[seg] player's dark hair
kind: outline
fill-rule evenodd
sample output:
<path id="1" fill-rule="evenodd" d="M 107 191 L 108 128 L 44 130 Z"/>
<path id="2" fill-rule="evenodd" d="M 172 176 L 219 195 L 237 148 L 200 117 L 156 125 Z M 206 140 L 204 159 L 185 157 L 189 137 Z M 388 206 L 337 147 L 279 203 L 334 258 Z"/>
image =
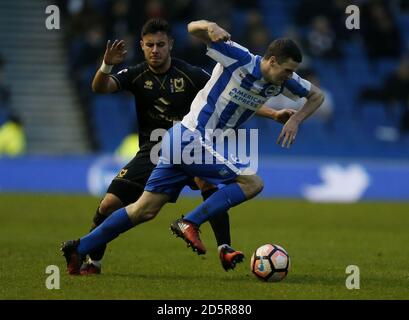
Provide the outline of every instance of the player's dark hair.
<path id="1" fill-rule="evenodd" d="M 302 55 L 301 51 L 297 45 L 294 41 L 288 38 L 279 38 L 270 43 L 264 56 L 265 59 L 269 59 L 273 56 L 275 56 L 277 60 L 280 64 L 289 58 L 298 63 L 302 62 Z"/>
<path id="2" fill-rule="evenodd" d="M 165 20 L 161 18 L 150 18 L 143 26 L 141 32 L 141 37 L 142 37 L 148 34 L 154 34 L 158 32 L 162 32 L 166 34 L 169 37 L 171 37 L 171 29 L 169 23 Z"/>

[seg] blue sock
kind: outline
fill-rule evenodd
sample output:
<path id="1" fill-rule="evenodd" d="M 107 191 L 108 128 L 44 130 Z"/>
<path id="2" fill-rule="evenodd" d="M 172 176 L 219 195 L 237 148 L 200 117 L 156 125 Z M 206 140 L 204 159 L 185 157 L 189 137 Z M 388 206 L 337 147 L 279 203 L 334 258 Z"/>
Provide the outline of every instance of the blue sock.
<path id="1" fill-rule="evenodd" d="M 183 218 L 198 225 L 200 225 L 211 217 L 221 213 L 225 212 L 231 208 L 245 201 L 246 197 L 240 187 L 237 183 L 232 183 L 220 189 L 212 195 L 205 201 L 195 209 Z"/>
<path id="2" fill-rule="evenodd" d="M 78 253 L 82 255 L 85 255 L 102 245 L 107 243 L 116 238 L 119 234 L 124 232 L 130 229 L 134 226 L 128 216 L 125 208 L 121 208 L 113 213 L 100 225 L 91 232 L 85 236 L 80 239 L 80 243 L 77 249 Z"/>

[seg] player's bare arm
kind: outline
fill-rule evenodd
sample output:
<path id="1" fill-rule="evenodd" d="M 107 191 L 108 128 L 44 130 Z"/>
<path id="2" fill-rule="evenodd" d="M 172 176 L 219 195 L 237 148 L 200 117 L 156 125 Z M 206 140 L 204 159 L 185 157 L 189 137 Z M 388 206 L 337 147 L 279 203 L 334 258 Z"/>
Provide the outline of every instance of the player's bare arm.
<path id="1" fill-rule="evenodd" d="M 298 130 L 299 124 L 307 118 L 318 109 L 319 106 L 323 103 L 324 99 L 324 95 L 318 87 L 311 85 L 311 89 L 307 97 L 307 102 L 292 116 L 290 118 L 283 127 L 283 128 L 277 140 L 277 144 L 281 143 L 282 147 L 286 147 L 289 148 L 295 140 Z"/>
<path id="2" fill-rule="evenodd" d="M 92 84 L 92 88 L 93 92 L 102 93 L 111 93 L 119 89 L 117 84 L 109 75 L 111 71 L 113 66 L 119 64 L 123 62 L 127 52 L 125 49 L 125 44 L 123 40 L 116 40 L 111 44 L 111 40 L 108 40 L 101 68 L 97 71 L 94 77 Z"/>
<path id="3" fill-rule="evenodd" d="M 273 108 L 268 107 L 264 105 L 258 109 L 256 113 L 259 116 L 268 118 L 276 121 L 280 123 L 284 124 L 288 121 L 290 117 L 296 113 L 297 111 L 293 109 L 285 109 L 277 110 Z"/>
<path id="4" fill-rule="evenodd" d="M 194 36 L 200 39 L 207 45 L 208 45 L 212 42 L 226 41 L 230 40 L 231 36 L 229 33 L 215 23 L 205 20 L 200 20 L 198 21 L 193 21 L 188 24 L 188 32 Z"/>

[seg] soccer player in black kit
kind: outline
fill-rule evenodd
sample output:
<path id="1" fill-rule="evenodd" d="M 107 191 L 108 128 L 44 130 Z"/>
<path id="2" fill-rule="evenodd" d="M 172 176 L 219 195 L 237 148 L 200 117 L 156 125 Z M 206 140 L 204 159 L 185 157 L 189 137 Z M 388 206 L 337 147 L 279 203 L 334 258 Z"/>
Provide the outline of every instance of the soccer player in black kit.
<path id="1" fill-rule="evenodd" d="M 196 95 L 204 86 L 211 76 L 202 69 L 191 65 L 182 60 L 171 58 L 170 54 L 173 44 L 168 23 L 162 19 L 149 19 L 142 28 L 140 44 L 145 56 L 145 61 L 137 65 L 126 68 L 115 74 L 110 74 L 113 66 L 122 63 L 126 54 L 124 41 L 115 40 L 112 44 L 108 41 L 102 65 L 95 75 L 92 85 L 93 91 L 99 93 L 112 93 L 122 90 L 126 90 L 134 94 L 138 121 L 140 151 L 136 155 L 119 173 L 112 181 L 94 216 L 92 230 L 101 224 L 111 213 L 136 201 L 143 193 L 146 182 L 155 166 L 150 157 L 151 150 L 158 141 L 150 141 L 151 131 L 160 128 L 167 130 L 172 127 L 175 121 L 180 121 L 189 111 L 192 102 Z M 225 270 L 234 269 L 236 264 L 243 261 L 244 256 L 242 252 L 234 250 L 231 246 L 229 217 L 227 212 L 216 216 L 209 221 L 216 238 L 220 260 Z M 101 260 L 107 246 L 103 246 L 89 254 L 89 259 L 82 264 L 80 275 L 97 274 L 101 272 Z M 195 177 L 193 184 L 200 189 L 204 200 L 218 190 L 217 187 Z M 277 118 L 269 108 L 262 107 L 257 114 L 269 118 Z M 288 110 L 280 115 L 283 121 L 290 117 L 294 111 Z"/>

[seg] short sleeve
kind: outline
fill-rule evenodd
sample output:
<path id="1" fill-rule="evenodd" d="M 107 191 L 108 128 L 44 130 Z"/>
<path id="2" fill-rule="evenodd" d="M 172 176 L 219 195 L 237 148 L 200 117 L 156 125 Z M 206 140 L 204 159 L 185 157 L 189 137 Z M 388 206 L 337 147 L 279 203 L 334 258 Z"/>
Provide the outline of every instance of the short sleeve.
<path id="1" fill-rule="evenodd" d="M 207 48 L 207 55 L 217 62 L 221 63 L 225 68 L 239 61 L 243 64 L 247 63 L 251 60 L 252 56 L 248 49 L 232 41 L 228 41 L 226 42 L 211 42 Z"/>
<path id="2" fill-rule="evenodd" d="M 194 82 L 195 80 L 195 85 L 196 85 L 198 89 L 202 89 L 210 79 L 210 74 L 208 73 L 204 70 L 200 68 L 199 69 L 197 73 L 196 71 Z"/>
<path id="3" fill-rule="evenodd" d="M 282 94 L 287 97 L 294 101 L 296 101 L 299 99 L 308 95 L 311 89 L 311 84 L 309 81 L 302 78 L 297 74 L 293 73 L 292 79 L 284 81 Z"/>
<path id="4" fill-rule="evenodd" d="M 132 81 L 132 75 L 134 72 L 133 68 L 129 67 L 121 70 L 115 74 L 111 74 L 110 77 L 117 83 L 119 90 L 130 90 L 131 85 Z"/>

